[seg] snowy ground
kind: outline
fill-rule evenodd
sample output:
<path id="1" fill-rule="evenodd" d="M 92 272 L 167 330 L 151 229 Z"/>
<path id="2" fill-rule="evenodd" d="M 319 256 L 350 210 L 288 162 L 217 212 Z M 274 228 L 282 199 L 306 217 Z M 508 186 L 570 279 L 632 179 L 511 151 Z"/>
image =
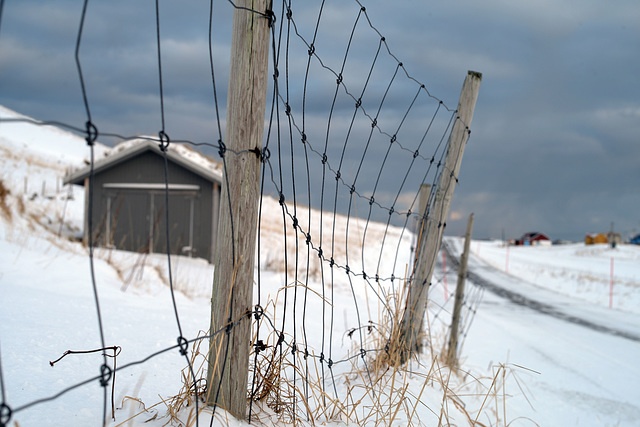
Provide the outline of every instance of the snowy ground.
<path id="1" fill-rule="evenodd" d="M 498 361 L 514 366 L 513 377 L 507 381 L 510 391 L 519 390 L 515 385 L 516 379 L 522 382 L 525 393 L 516 393 L 509 401 L 511 414 L 531 418 L 541 425 L 640 426 L 640 391 L 637 386 L 640 380 L 640 317 L 638 309 L 640 294 L 640 247 L 623 245 L 613 250 L 605 246 L 586 246 L 582 243 L 563 246 L 543 247 L 509 247 L 509 274 L 504 273 L 507 250 L 500 242 L 473 241 L 468 270 L 481 278 L 567 315 L 568 321 L 513 302 L 486 290 L 463 350 L 466 368 L 482 370 Z M 613 309 L 609 309 L 609 266 L 611 257 L 615 257 Z M 462 239 L 448 237 L 447 241 L 455 254 L 461 252 Z M 581 324 L 582 320 L 595 326 L 597 330 Z M 520 420 L 516 425 L 530 425 Z M 629 338 L 618 336 L 618 331 Z M 471 282 L 471 293 L 475 287 Z M 628 312 L 620 311 L 623 306 Z"/>
<path id="2" fill-rule="evenodd" d="M 0 211 L 0 358 L 6 402 L 15 412 L 12 419 L 22 427 L 52 425 L 101 425 L 103 390 L 95 381 L 51 401 L 24 408 L 33 401 L 53 396 L 80 381 L 98 376 L 102 355 L 68 355 L 52 367 L 48 364 L 70 350 L 85 350 L 101 347 L 87 249 L 64 237 L 78 234 L 82 221 L 83 191 L 61 187 L 59 180 L 69 166 L 81 164 L 88 154 L 84 140 L 54 129 L 0 122 L 1 180 L 10 193 L 4 199 L 9 209 Z M 420 396 L 416 411 L 422 424 L 468 425 L 460 406 L 474 418 L 485 425 L 640 426 L 640 367 L 640 342 L 597 330 L 538 312 L 467 283 L 467 305 L 477 309 L 475 317 L 467 316 L 462 351 L 462 376 L 450 375 L 428 354 L 411 363 L 401 382 L 408 396 Z M 620 246 L 614 250 L 602 246 L 586 247 L 582 244 L 545 248 L 510 248 L 507 268 L 507 249 L 498 243 L 473 241 L 470 271 L 494 284 L 607 327 L 640 335 L 640 247 Z M 149 256 L 96 249 L 95 270 L 106 344 L 122 347 L 116 363 L 121 367 L 174 345 L 179 331 L 169 295 L 166 256 L 155 254 Z M 167 424 L 165 400 L 179 393 L 186 362 L 176 348 L 116 374 L 116 425 L 160 426 Z M 192 338 L 208 327 L 212 266 L 203 261 L 177 257 L 172 258 L 173 282 L 183 335 Z M 429 323 L 436 348 L 449 324 L 456 274 L 448 265 L 446 277 L 439 262 L 430 293 Z M 334 342 L 336 359 L 352 349 L 345 332 L 359 323 L 352 310 L 354 297 L 345 276 L 336 279 Z M 272 298 L 281 307 L 284 272 L 278 270 L 283 251 L 273 231 L 263 242 L 266 256 L 262 260 L 263 299 Z M 320 286 L 312 280 L 306 319 L 309 342 L 318 348 L 325 325 L 319 301 Z M 367 287 L 357 285 L 355 297 L 362 312 L 361 323 L 376 317 L 381 305 Z M 342 393 L 359 379 L 339 375 L 338 392 Z M 610 264 L 614 258 L 613 309 L 609 309 Z M 216 425 L 247 425 L 218 413 Z M 260 418 L 264 424 L 277 424 L 277 418 L 261 407 Z M 448 383 L 459 394 L 443 399 L 443 384 Z M 396 262 L 388 251 L 378 258 L 387 267 Z M 462 247 L 461 239 L 446 238 L 454 253 Z M 368 229 L 371 242 L 379 240 L 382 227 Z M 356 253 L 335 255 L 369 261 L 369 256 Z M 350 366 L 336 366 L 338 374 L 350 372 Z M 427 381 L 425 375 L 430 369 L 439 373 Z M 131 422 L 128 418 L 144 409 L 148 410 Z M 1 108 L 3 118 L 14 113 Z M 389 236 L 402 238 L 394 228 Z M 443 406 L 449 418 L 440 419 Z M 356 235 L 363 230 L 351 225 Z M 398 386 L 391 395 L 401 395 Z M 201 425 L 210 425 L 203 415 Z M 106 148 L 98 146 L 99 157 Z M 405 267 L 398 262 L 396 272 Z M 302 302 L 295 306 L 301 314 Z M 376 420 L 383 426 L 388 419 Z"/>
<path id="3" fill-rule="evenodd" d="M 640 251 L 638 245 L 621 244 L 613 248 L 606 244 L 587 245 L 583 243 L 549 246 L 505 246 L 500 242 L 474 241 L 470 249 L 474 255 L 497 269 L 523 279 L 527 282 L 546 289 L 603 307 L 609 307 L 610 302 L 614 309 L 640 314 Z"/>
<path id="4" fill-rule="evenodd" d="M 5 154 L 1 159 L 5 192 L 0 242 L 0 294 L 0 327 L 2 366 L 7 403 L 14 411 L 13 418 L 22 425 L 97 424 L 102 415 L 103 392 L 95 379 L 84 387 L 56 396 L 71 386 L 100 374 L 101 354 L 70 354 L 52 367 L 48 364 L 70 350 L 90 350 L 102 347 L 87 248 L 70 239 L 81 234 L 84 200 L 83 189 L 61 187 L 61 178 L 69 167 L 84 165 L 88 151 L 85 141 L 54 128 L 4 122 L 0 123 L 0 146 Z M 285 287 L 289 295 L 286 328 L 288 341 L 306 342 L 316 356 L 324 348 L 325 356 L 336 361 L 333 369 L 335 384 L 326 377 L 326 386 L 332 395 L 364 398 L 356 411 L 351 412 L 351 420 L 386 423 L 392 415 L 376 410 L 363 382 L 360 358 L 353 364 L 347 360 L 358 348 L 352 344 L 360 339 L 360 331 L 349 334 L 351 330 L 380 319 L 383 312 L 381 301 L 401 283 L 383 282 L 385 289 L 371 287 L 338 269 L 333 276 L 326 266 L 324 274 L 334 287 L 321 287 L 319 266 L 312 263 L 309 283 L 298 268 L 298 280 L 308 286 L 294 286 L 296 275 L 292 254 L 286 276 L 283 265 L 282 214 L 278 202 L 266 198 L 263 206 L 265 219 L 261 234 L 261 305 L 276 313 L 274 323 L 283 318 Z M 116 363 L 121 368 L 175 345 L 179 332 L 171 303 L 166 256 L 158 254 L 144 255 L 97 249 L 94 254 L 94 268 L 102 318 L 105 345 L 121 347 Z M 168 400 L 180 392 L 186 360 L 174 349 L 118 372 L 115 379 L 116 425 L 128 420 L 131 414 L 142 413 L 133 424 L 166 425 Z M 411 235 L 373 223 L 365 229 L 361 221 L 353 219 L 349 225 L 349 237 L 343 217 L 336 220 L 335 263 L 346 266 L 346 259 L 354 270 L 380 271 L 382 277 L 404 274 L 410 254 Z M 442 415 L 443 392 L 431 377 L 426 388 L 428 368 L 450 386 L 446 393 L 456 398 L 453 390 L 465 385 L 454 377 L 449 380 L 444 369 L 435 370 L 430 355 L 413 364 L 414 374 L 405 371 L 386 376 L 392 381 L 388 398 L 414 401 L 396 419 L 413 417 L 413 422 L 437 423 L 439 417 L 461 420 L 467 416 L 453 405 Z M 172 256 L 172 279 L 183 336 L 192 340 L 208 328 L 213 267 L 204 261 Z M 322 218 L 314 211 L 310 232 L 317 237 L 319 224 L 324 221 L 326 229 L 334 229 L 332 216 Z M 264 405 L 254 408 L 263 424 L 276 423 L 279 419 Z M 292 227 L 287 227 L 289 250 L 295 246 Z M 217 424 L 230 423 L 224 412 L 217 411 Z M 298 208 L 300 223 L 307 229 L 305 209 Z M 2 117 L 20 117 L 15 113 L 1 108 Z M 96 146 L 96 157 L 104 156 L 106 147 Z M 189 408 L 177 416 L 186 424 Z M 399 259 L 395 257 L 398 240 L 402 241 Z M 367 240 L 376 244 L 361 244 L 366 232 Z M 341 416 L 327 417 L 340 424 Z M 380 242 L 385 240 L 385 249 L 380 253 Z M 297 235 L 303 248 L 305 237 Z M 333 302 L 322 305 L 322 297 Z M 305 412 L 301 401 L 297 412 Z M 203 423 L 210 423 L 205 413 Z M 44 403 L 39 400 L 57 397 Z M 386 401 L 382 407 L 392 408 Z M 356 301 L 360 311 L 353 309 Z"/>

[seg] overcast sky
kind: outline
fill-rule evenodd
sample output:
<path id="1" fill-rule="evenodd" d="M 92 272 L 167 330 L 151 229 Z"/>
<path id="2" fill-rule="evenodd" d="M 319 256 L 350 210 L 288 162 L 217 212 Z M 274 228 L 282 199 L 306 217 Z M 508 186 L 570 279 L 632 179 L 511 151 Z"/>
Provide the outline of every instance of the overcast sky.
<path id="1" fill-rule="evenodd" d="M 640 7 L 637 0 L 592 1 L 544 0 L 520 1 L 500 0 L 414 1 L 363 1 L 369 18 L 408 73 L 448 107 L 455 109 L 467 70 L 482 72 L 483 78 L 446 233 L 463 235 L 468 213 L 475 212 L 475 237 L 517 237 L 528 231 L 542 231 L 554 239 L 582 239 L 585 233 L 609 231 L 612 221 L 624 237 L 640 231 Z M 126 135 L 155 134 L 161 129 L 154 1 L 114 1 L 89 1 L 80 54 L 93 121 L 101 131 Z M 0 29 L 0 105 L 41 120 L 56 120 L 82 127 L 86 119 L 73 55 L 83 1 L 79 0 L 25 0 L 5 2 Z M 216 142 L 218 138 L 209 65 L 208 40 L 209 4 L 204 1 L 160 1 L 166 132 L 174 139 Z M 375 191 L 376 201 L 389 207 L 398 191 L 402 194 L 395 209 L 405 208 L 429 163 L 410 164 L 437 102 L 421 95 L 397 134 L 404 151 L 395 149 L 378 176 L 390 139 L 377 132 L 359 168 L 371 123 L 361 114 L 355 122 L 361 126 L 350 136 L 344 167 L 345 180 L 368 198 Z M 321 152 L 327 139 L 330 165 L 336 170 L 350 119 L 354 112 L 354 101 L 341 89 L 327 138 L 331 101 L 336 87 L 335 77 L 313 59 L 307 89 L 305 127 L 312 147 Z M 316 43 L 317 54 L 330 69 L 339 70 L 360 6 L 351 0 L 328 0 L 324 8 Z M 232 6 L 225 0 L 215 0 L 213 37 L 216 76 L 223 131 L 225 114 Z M 380 39 L 361 17 L 344 72 L 345 87 L 355 94 L 362 90 Z M 393 135 L 419 87 L 404 75 L 395 79 L 380 118 L 380 128 Z M 296 124 L 301 125 L 302 90 L 308 49 L 297 36 L 290 40 L 290 102 Z M 384 49 L 362 102 L 368 114 L 375 114 L 397 63 Z M 319 2 L 307 1 L 292 4 L 293 18 L 302 36 L 311 41 L 318 16 Z M 426 142 L 420 148 L 420 159 L 437 155 L 438 125 L 449 119 L 442 109 Z M 311 152 L 314 203 L 318 203 L 319 159 Z M 367 216 L 368 203 L 363 198 L 355 204 L 359 216 Z M 295 165 L 304 165 L 303 150 L 295 145 Z M 306 195 L 307 182 L 300 178 L 296 191 Z M 399 186 L 408 168 L 411 183 Z M 279 65 L 283 75 L 285 58 L 283 53 Z M 334 194 L 327 190 L 325 207 Z M 278 4 L 278 26 L 283 22 Z M 285 184 L 289 200 L 293 190 Z M 282 137 L 288 142 L 287 125 Z"/>

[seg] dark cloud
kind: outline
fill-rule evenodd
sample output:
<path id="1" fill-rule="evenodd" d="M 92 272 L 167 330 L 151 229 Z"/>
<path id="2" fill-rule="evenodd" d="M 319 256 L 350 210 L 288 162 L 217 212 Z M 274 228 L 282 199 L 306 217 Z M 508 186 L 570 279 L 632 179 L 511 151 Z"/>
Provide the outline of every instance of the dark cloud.
<path id="1" fill-rule="evenodd" d="M 448 227 L 450 233 L 464 232 L 467 214 L 474 211 L 477 237 L 513 237 L 532 230 L 547 232 L 554 238 L 581 238 L 585 232 L 607 230 L 612 220 L 623 234 L 640 228 L 637 160 L 640 156 L 640 86 L 636 83 L 640 70 L 640 10 L 633 0 L 616 2 L 584 1 L 579 8 L 565 0 L 463 2 L 365 1 L 366 17 L 356 2 L 327 1 L 316 33 L 319 1 L 291 5 L 298 35 L 286 36 L 287 18 L 277 9 L 276 48 L 280 53 L 280 160 L 275 130 L 270 140 L 275 181 L 294 170 L 297 196 L 304 199 L 311 188 L 313 202 L 332 210 L 338 167 L 342 175 L 338 199 L 343 210 L 351 203 L 360 215 L 367 215 L 371 196 L 386 208 L 408 209 L 421 179 L 432 183 L 436 168 L 429 169 L 430 158 L 440 159 L 439 143 L 450 115 L 443 107 L 423 144 L 419 145 L 440 99 L 454 110 L 467 69 L 483 72 L 483 80 Z M 108 2 L 89 2 L 79 55 L 93 117 L 101 130 L 128 135 L 157 133 L 161 126 L 154 3 L 117 0 Z M 58 120 L 81 127 L 86 119 L 74 56 L 82 2 L 32 0 L 6 3 L 0 30 L 0 104 L 42 120 Z M 208 49 L 209 3 L 190 1 L 160 3 L 164 102 L 167 131 L 174 139 L 216 142 L 218 135 Z M 232 7 L 228 1 L 215 1 L 212 36 L 221 124 L 224 131 Z M 325 194 L 320 181 L 325 144 L 327 157 Z M 373 218 L 387 220 L 388 212 L 372 204 Z M 353 184 L 362 198 L 350 199 L 348 189 Z M 302 128 L 308 138 L 307 151 L 300 143 Z M 421 86 L 413 78 L 426 86 L 405 116 Z M 284 183 L 288 197 L 292 197 L 293 182 Z M 288 102 L 293 114 L 285 116 L 283 102 Z M 311 42 L 322 63 L 308 52 Z M 380 128 L 370 132 L 372 118 Z M 362 107 L 356 111 L 355 102 L 362 97 Z M 387 156 L 392 135 L 397 137 Z"/>

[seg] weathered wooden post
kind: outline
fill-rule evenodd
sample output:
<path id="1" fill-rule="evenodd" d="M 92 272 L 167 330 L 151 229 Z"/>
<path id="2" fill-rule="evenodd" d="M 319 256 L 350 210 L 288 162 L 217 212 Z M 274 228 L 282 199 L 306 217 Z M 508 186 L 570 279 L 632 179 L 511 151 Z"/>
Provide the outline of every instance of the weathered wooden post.
<path id="1" fill-rule="evenodd" d="M 440 244 L 459 172 L 463 154 L 470 131 L 468 127 L 471 123 L 480 85 L 482 74 L 477 72 L 469 71 L 463 85 L 457 111 L 457 116 L 450 135 L 445 159 L 440 176 L 433 205 L 429 210 L 429 218 L 422 223 L 421 237 L 416 256 L 417 262 L 414 271 L 400 327 L 397 344 L 399 346 L 398 363 L 405 363 L 413 353 L 421 352 L 421 344 L 418 339 L 427 305 L 428 289 L 430 284 L 436 257 Z"/>
<path id="2" fill-rule="evenodd" d="M 417 257 L 420 245 L 424 222 L 428 212 L 428 205 L 431 189 L 431 185 L 427 184 L 421 184 L 418 200 L 419 206 L 417 213 L 420 215 L 416 217 L 416 219 L 413 230 L 415 237 L 414 247 L 412 247 L 412 263 L 410 267 L 412 270 L 415 269 L 416 264 L 418 261 Z"/>
<path id="3" fill-rule="evenodd" d="M 260 176 L 260 157 L 264 127 L 268 65 L 269 31 L 269 20 L 266 15 L 268 0 L 237 0 L 234 13 L 226 126 L 226 153 L 224 153 L 226 176 L 222 185 L 212 298 L 211 332 L 225 330 L 211 338 L 209 351 L 207 381 L 208 389 L 207 404 L 221 407 L 240 419 L 245 419 L 247 410 L 247 391 L 250 345 L 252 299 Z"/>
<path id="4" fill-rule="evenodd" d="M 465 237 L 464 249 L 459 263 L 458 276 L 452 318 L 451 329 L 448 344 L 448 348 L 446 358 L 447 365 L 451 367 L 456 367 L 458 362 L 457 355 L 459 327 L 462 305 L 464 298 L 464 291 L 467 267 L 473 224 L 473 212 L 469 217 Z"/>
<path id="5" fill-rule="evenodd" d="M 415 232 L 419 237 L 419 233 L 422 228 L 423 222 L 423 218 L 426 217 L 427 213 L 428 204 L 430 196 L 431 190 L 431 184 L 421 184 L 419 192 L 419 211 L 418 211 L 421 216 L 418 220 Z"/>

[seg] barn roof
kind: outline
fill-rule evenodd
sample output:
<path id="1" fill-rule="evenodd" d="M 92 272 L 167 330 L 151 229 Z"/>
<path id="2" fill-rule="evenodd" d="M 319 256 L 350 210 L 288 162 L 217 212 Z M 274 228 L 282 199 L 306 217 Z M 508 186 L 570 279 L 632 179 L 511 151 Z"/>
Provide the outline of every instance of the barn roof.
<path id="1" fill-rule="evenodd" d="M 183 144 L 171 143 L 167 150 L 167 158 L 173 162 L 210 181 L 220 183 L 222 182 L 222 172 L 220 164 Z M 157 141 L 144 138 L 139 138 L 118 144 L 105 157 L 94 162 L 94 174 L 113 167 L 130 159 L 145 151 L 152 151 L 160 155 L 164 155 L 160 149 Z M 68 173 L 64 178 L 64 184 L 69 183 L 83 185 L 85 178 L 89 177 L 91 170 L 89 165 Z"/>

